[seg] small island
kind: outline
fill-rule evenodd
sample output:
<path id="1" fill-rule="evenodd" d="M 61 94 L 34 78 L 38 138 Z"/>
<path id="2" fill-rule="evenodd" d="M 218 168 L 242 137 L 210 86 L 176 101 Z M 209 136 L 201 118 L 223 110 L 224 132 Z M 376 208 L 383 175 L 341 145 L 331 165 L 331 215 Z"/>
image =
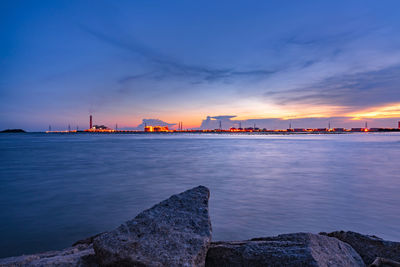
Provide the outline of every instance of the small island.
<path id="1" fill-rule="evenodd" d="M 2 131 L 0 131 L 0 133 L 25 133 L 27 132 L 22 129 L 6 129 Z"/>

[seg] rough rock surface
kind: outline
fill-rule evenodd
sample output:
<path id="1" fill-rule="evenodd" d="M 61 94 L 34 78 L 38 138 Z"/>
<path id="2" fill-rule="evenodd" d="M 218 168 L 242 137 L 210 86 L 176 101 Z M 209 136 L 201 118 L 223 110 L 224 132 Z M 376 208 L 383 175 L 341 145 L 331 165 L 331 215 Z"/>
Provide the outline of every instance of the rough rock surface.
<path id="1" fill-rule="evenodd" d="M 336 238 L 351 245 L 358 253 L 362 258 L 367 265 L 370 264 L 378 257 L 389 259 L 400 262 L 400 242 L 386 241 L 380 238 L 375 236 L 363 235 L 355 232 L 347 231 L 335 231 L 337 232 L 325 233 L 320 233 L 320 234 Z"/>
<path id="2" fill-rule="evenodd" d="M 104 265 L 155 266 L 204 266 L 205 262 L 205 258 L 211 241 L 211 224 L 208 211 L 209 190 L 203 186 L 199 186 L 179 194 L 171 196 L 170 198 L 137 215 L 133 220 L 128 221 L 113 231 L 103 234 L 95 238 L 93 244 L 96 256 L 100 263 Z"/>
<path id="3" fill-rule="evenodd" d="M 400 262 L 394 261 L 392 260 L 379 257 L 377 257 L 372 264 L 371 264 L 367 267 L 400 267 Z"/>
<path id="4" fill-rule="evenodd" d="M 307 233 L 297 233 L 293 234 L 286 234 L 273 237 L 257 238 L 246 241 L 226 242 L 216 242 L 212 243 L 207 255 L 206 266 L 212 267 L 215 266 L 221 267 L 226 266 L 365 266 L 361 258 L 351 246 L 334 238 L 325 236 Z"/>
<path id="5" fill-rule="evenodd" d="M 14 267 L 15 266 L 70 266 L 91 267 L 98 266 L 94 258 L 94 251 L 91 245 L 83 244 L 68 248 L 61 251 L 53 251 L 31 255 L 25 255 L 16 257 L 12 257 L 0 259 L 0 266 Z"/>

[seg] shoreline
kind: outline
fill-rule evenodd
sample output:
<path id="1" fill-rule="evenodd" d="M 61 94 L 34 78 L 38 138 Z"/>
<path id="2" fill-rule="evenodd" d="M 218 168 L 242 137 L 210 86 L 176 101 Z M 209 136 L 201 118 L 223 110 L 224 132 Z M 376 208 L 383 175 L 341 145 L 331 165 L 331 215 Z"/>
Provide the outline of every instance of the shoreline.
<path id="1" fill-rule="evenodd" d="M 237 136 L 244 135 L 336 135 L 359 134 L 369 134 L 392 133 L 400 133 L 400 129 L 394 129 L 392 130 L 368 131 L 346 131 L 342 132 L 328 131 L 316 131 L 298 132 L 276 131 L 269 131 L 247 132 L 241 132 L 219 131 L 185 131 L 163 132 L 156 132 L 134 131 L 128 131 L 98 132 L 74 131 L 54 131 L 50 132 L 46 131 L 40 132 L 31 132 L 27 131 L 21 132 L 0 132 L 3 135 L 12 135 L 16 134 L 20 135 L 27 134 L 39 134 L 62 135 L 68 134 L 89 135 L 111 135 L 116 134 L 125 135 L 123 134 L 131 135 L 181 135 L 179 134 L 187 135 L 193 134 L 206 135 L 239 135 Z"/>

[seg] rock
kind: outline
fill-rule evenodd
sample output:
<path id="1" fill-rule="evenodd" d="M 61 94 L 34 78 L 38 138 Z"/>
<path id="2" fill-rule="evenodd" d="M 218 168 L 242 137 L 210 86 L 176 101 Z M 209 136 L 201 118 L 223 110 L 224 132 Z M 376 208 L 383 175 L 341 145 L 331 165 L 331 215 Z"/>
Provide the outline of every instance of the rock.
<path id="1" fill-rule="evenodd" d="M 398 262 L 388 259 L 377 257 L 372 264 L 371 264 L 367 267 L 400 267 L 400 262 Z"/>
<path id="2" fill-rule="evenodd" d="M 336 238 L 351 245 L 358 253 L 362 258 L 366 265 L 371 264 L 378 257 L 394 260 L 392 261 L 400 261 L 400 242 L 386 241 L 380 238 L 375 236 L 363 235 L 355 232 L 347 231 L 335 231 L 337 232 L 325 233 L 320 233 L 320 234 Z"/>
<path id="3" fill-rule="evenodd" d="M 93 243 L 94 239 L 102 234 L 104 234 L 104 232 L 97 234 L 84 239 L 79 240 L 72 244 L 72 246 L 78 246 L 76 245 L 84 244 L 89 245 Z"/>
<path id="4" fill-rule="evenodd" d="M 93 267 L 98 266 L 94 257 L 94 251 L 91 245 L 78 245 L 73 247 L 68 248 L 61 251 L 53 251 L 42 253 L 30 255 L 26 255 L 15 257 L 0 259 L 0 266 L 6 267 L 27 266 L 72 266 L 89 267 Z"/>
<path id="5" fill-rule="evenodd" d="M 207 254 L 206 263 L 206 267 L 243 266 L 339 266 L 365 266 L 361 258 L 351 246 L 334 238 L 308 233 L 295 233 L 293 234 L 286 234 L 273 237 L 257 238 L 246 241 L 234 242 L 213 242 Z"/>
<path id="6" fill-rule="evenodd" d="M 102 265 L 155 266 L 204 266 L 206 256 L 211 240 L 211 224 L 208 211 L 209 190 L 203 186 L 199 186 L 180 194 L 174 195 L 149 209 L 144 211 L 138 215 L 132 220 L 128 221 L 113 231 L 103 234 L 95 238 L 93 244 L 96 257 Z"/>

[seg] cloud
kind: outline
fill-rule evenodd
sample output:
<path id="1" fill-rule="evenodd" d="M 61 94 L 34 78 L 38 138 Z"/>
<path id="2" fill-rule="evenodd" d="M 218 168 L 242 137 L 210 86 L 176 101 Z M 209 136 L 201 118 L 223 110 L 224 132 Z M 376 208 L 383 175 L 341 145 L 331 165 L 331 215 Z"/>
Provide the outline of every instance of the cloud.
<path id="1" fill-rule="evenodd" d="M 290 127 L 295 128 L 328 128 L 329 126 L 332 128 L 353 128 L 364 127 L 366 120 L 370 127 L 396 127 L 398 118 L 368 118 L 364 120 L 353 120 L 349 117 L 320 117 L 318 118 L 298 118 L 294 119 L 268 118 L 255 119 L 237 120 L 231 120 L 230 118 L 222 120 L 221 127 L 224 129 L 228 129 L 232 127 L 238 127 L 240 126 L 244 128 L 250 127 L 254 127 L 254 125 L 259 128 L 274 129 L 286 129 Z M 216 118 L 220 116 L 211 117 L 209 116 L 204 120 L 203 120 L 199 129 L 218 129 L 220 126 L 220 120 L 216 119 L 212 120 L 212 118 Z"/>
<path id="2" fill-rule="evenodd" d="M 117 91 L 124 95 L 134 90 L 142 94 L 165 94 L 172 95 L 178 91 L 186 91 L 188 95 L 195 94 L 188 91 L 201 91 L 213 89 L 212 97 L 217 98 L 221 101 L 227 100 L 227 95 L 238 94 L 242 97 L 253 98 L 263 96 L 271 103 L 281 105 L 291 105 L 304 104 L 310 106 L 322 106 L 326 105 L 338 107 L 341 116 L 344 112 L 352 112 L 367 107 L 381 105 L 391 102 L 400 101 L 399 87 L 400 83 L 400 54 L 395 54 L 397 47 L 387 47 L 378 42 L 383 38 L 377 38 L 389 34 L 379 29 L 347 29 L 342 31 L 317 33 L 309 32 L 292 34 L 287 38 L 283 38 L 278 41 L 279 51 L 274 51 L 270 58 L 261 50 L 260 57 L 264 56 L 274 67 L 270 69 L 216 68 L 184 63 L 177 59 L 161 53 L 125 34 L 107 33 L 80 26 L 83 30 L 97 40 L 127 52 L 141 60 L 143 71 L 122 75 L 115 81 L 118 87 Z M 244 82 L 245 87 L 235 82 Z M 188 89 L 188 84 L 193 85 Z M 223 88 L 220 83 L 224 83 Z"/>
<path id="3" fill-rule="evenodd" d="M 331 105 L 358 108 L 380 105 L 387 103 L 400 102 L 400 64 L 392 67 L 388 67 L 378 70 L 346 75 L 338 75 L 326 78 L 317 83 L 290 90 L 282 91 L 268 91 L 264 93 L 264 96 L 273 100 L 280 105 L 293 104 Z"/>
<path id="4" fill-rule="evenodd" d="M 144 127 L 147 126 L 166 126 L 171 128 L 175 126 L 177 124 L 175 123 L 168 123 L 164 121 L 157 119 L 142 119 L 142 123 L 138 125 L 135 127 L 125 127 L 122 129 L 127 130 L 144 130 Z"/>
<path id="5" fill-rule="evenodd" d="M 200 81 L 207 82 L 217 82 L 223 80 L 231 80 L 241 78 L 265 78 L 277 72 L 279 70 L 249 69 L 251 70 L 237 70 L 234 68 L 213 68 L 205 66 L 200 66 L 192 64 L 186 64 L 162 54 L 142 44 L 130 37 L 128 41 L 121 38 L 114 37 L 104 33 L 91 29 L 81 25 L 81 29 L 97 39 L 101 41 L 129 52 L 142 58 L 152 65 L 152 71 L 144 74 L 127 75 L 118 80 L 118 83 L 127 83 L 139 79 L 144 79 L 159 80 L 170 77 L 180 77 L 194 79 L 198 82 Z"/>

